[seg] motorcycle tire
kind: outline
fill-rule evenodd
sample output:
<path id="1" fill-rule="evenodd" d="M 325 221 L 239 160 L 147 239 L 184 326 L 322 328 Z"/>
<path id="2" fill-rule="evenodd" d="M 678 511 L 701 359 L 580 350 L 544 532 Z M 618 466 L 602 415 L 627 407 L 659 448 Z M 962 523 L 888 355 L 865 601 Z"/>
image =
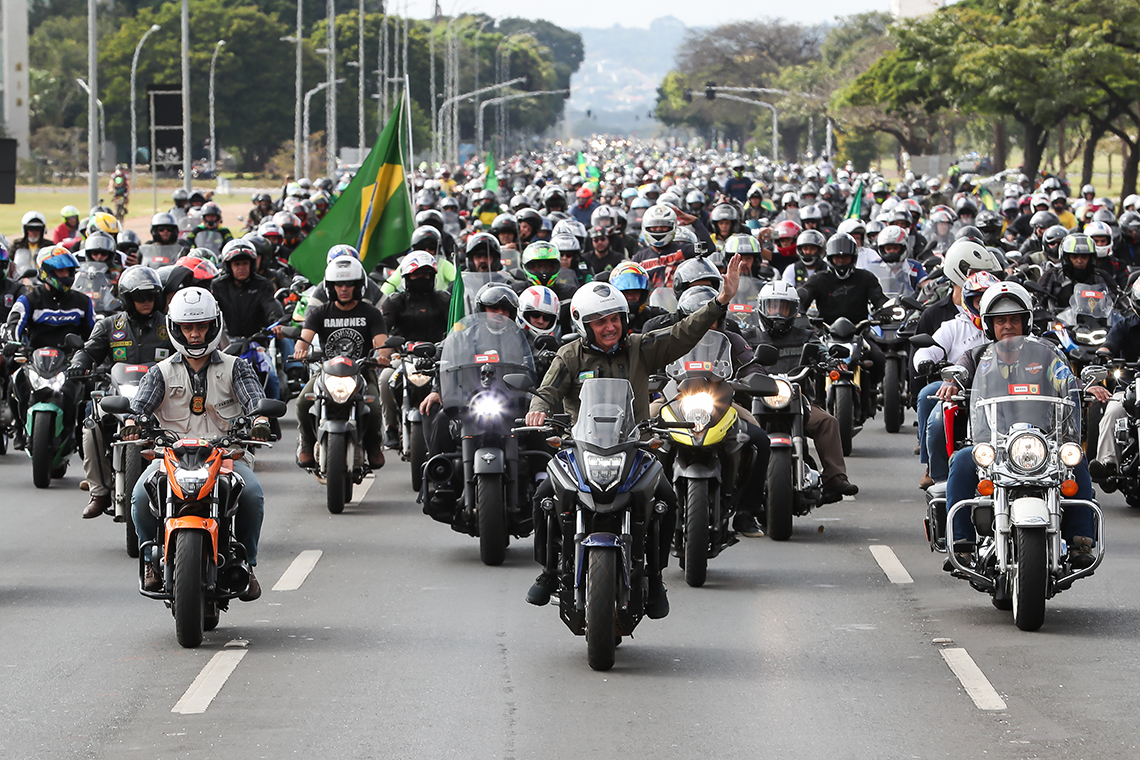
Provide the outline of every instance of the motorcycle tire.
<path id="1" fill-rule="evenodd" d="M 126 506 L 126 548 L 128 556 L 132 558 L 139 558 L 139 542 L 131 508 L 131 495 L 142 471 L 142 459 L 139 447 L 135 446 L 126 446 L 123 455 L 124 470 L 122 475 L 128 502 Z"/>
<path id="2" fill-rule="evenodd" d="M 9 437 L 7 432 L 0 432 L 0 455 L 4 455 L 7 453 L 9 442 Z"/>
<path id="3" fill-rule="evenodd" d="M 767 520 L 766 533 L 772 539 L 778 541 L 787 541 L 792 534 L 794 497 L 792 450 L 787 448 L 772 449 L 767 473 L 768 495 L 765 507 Z"/>
<path id="4" fill-rule="evenodd" d="M 709 543 L 710 490 L 708 480 L 691 477 L 687 482 L 687 491 L 685 507 L 684 556 L 685 582 L 692 587 L 703 586 L 707 578 Z"/>
<path id="5" fill-rule="evenodd" d="M 586 605 L 585 614 L 586 624 L 587 658 L 590 669 L 600 671 L 608 671 L 614 666 L 617 641 L 617 615 L 619 552 L 609 548 L 591 548 L 588 560 L 586 584 Z"/>
<path id="6" fill-rule="evenodd" d="M 508 538 L 502 481 L 502 476 L 498 474 L 476 475 L 476 486 L 475 491 L 481 561 L 486 565 L 493 566 L 501 565 L 504 561 Z"/>
<path id="7" fill-rule="evenodd" d="M 422 487 L 424 472 L 424 466 L 427 460 L 427 447 L 422 423 L 412 423 L 411 427 L 409 460 L 411 471 L 411 481 L 413 490 L 419 492 Z"/>
<path id="8" fill-rule="evenodd" d="M 204 631 L 210 631 L 215 630 L 220 622 L 220 610 L 216 603 L 210 603 L 206 605 L 204 617 Z"/>
<path id="9" fill-rule="evenodd" d="M 1044 623 L 1048 576 L 1047 534 L 1043 528 L 1015 528 L 1016 559 L 1012 584 L 1012 610 L 1015 624 L 1022 631 L 1037 631 Z"/>
<path id="10" fill-rule="evenodd" d="M 175 620 L 177 642 L 184 648 L 196 648 L 202 643 L 205 623 L 205 590 L 203 581 L 205 534 L 197 530 L 181 530 L 176 534 L 175 542 L 172 609 Z"/>
<path id="11" fill-rule="evenodd" d="M 341 433 L 331 433 L 326 440 L 325 474 L 327 501 L 327 509 L 332 514 L 341 514 L 345 508 L 346 483 L 348 479 L 345 435 Z"/>
<path id="12" fill-rule="evenodd" d="M 55 453 L 52 443 L 54 424 L 54 416 L 51 412 L 40 411 L 33 414 L 30 451 L 32 460 L 33 482 L 35 487 L 41 489 L 49 487 L 51 478 L 52 463 Z"/>
<path id="13" fill-rule="evenodd" d="M 904 421 L 905 413 L 904 406 L 906 397 L 904 392 L 901 368 L 901 359 L 894 357 L 888 357 L 886 362 L 884 379 L 882 385 L 885 428 L 887 432 L 893 434 L 899 432 Z"/>
<path id="14" fill-rule="evenodd" d="M 1094 401 L 1088 405 L 1087 414 L 1083 415 L 1086 432 L 1086 448 L 1091 451 L 1095 451 L 1099 438 L 1099 426 L 1104 410 L 1104 404 L 1098 401 Z"/>
<path id="15" fill-rule="evenodd" d="M 843 454 L 846 458 L 851 454 L 855 423 L 855 414 L 853 389 L 849 386 L 837 386 L 835 390 L 833 416 L 838 420 L 840 437 Z"/>
<path id="16" fill-rule="evenodd" d="M 69 460 L 64 460 L 61 464 L 51 470 L 51 479 L 61 479 L 66 476 L 69 464 Z"/>

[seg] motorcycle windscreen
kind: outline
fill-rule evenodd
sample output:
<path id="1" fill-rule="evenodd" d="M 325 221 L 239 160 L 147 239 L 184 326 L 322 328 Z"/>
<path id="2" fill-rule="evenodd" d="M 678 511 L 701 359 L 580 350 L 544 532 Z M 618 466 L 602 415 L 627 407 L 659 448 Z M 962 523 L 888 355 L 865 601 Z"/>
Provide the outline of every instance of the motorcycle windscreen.
<path id="1" fill-rule="evenodd" d="M 673 381 L 688 376 L 713 377 L 725 380 L 732 378 L 733 370 L 731 354 L 732 346 L 726 335 L 716 331 L 708 331 L 691 351 L 666 367 L 666 373 Z"/>
<path id="2" fill-rule="evenodd" d="M 535 370 L 532 355 L 524 332 L 513 320 L 498 314 L 481 313 L 471 315 L 457 322 L 443 343 L 439 365 L 441 398 L 444 409 L 455 409 L 465 406 L 471 397 L 482 391 L 494 388 L 505 396 L 519 395 L 507 389 L 501 379 L 509 374 L 525 373 L 535 380 Z"/>
<path id="3" fill-rule="evenodd" d="M 758 297 L 764 281 L 751 277 L 740 277 L 737 291 L 731 300 L 728 309 L 728 316 L 743 327 L 759 327 Z"/>
<path id="4" fill-rule="evenodd" d="M 1011 337 L 990 345 L 980 356 L 971 392 L 971 429 L 974 442 L 996 442 L 999 436 L 1006 436 L 1014 425 L 1031 425 L 1051 438 L 1058 435 L 1062 441 L 1077 441 L 1080 424 L 1080 400 L 1079 385 L 1067 362 L 1051 345 L 1030 337 Z"/>
<path id="5" fill-rule="evenodd" d="M 509 286 L 511 279 L 505 271 L 493 271 L 484 273 L 478 272 L 463 272 L 464 302 L 465 314 L 472 315 L 478 313 L 475 300 L 480 288 L 489 283 L 501 283 Z"/>
<path id="6" fill-rule="evenodd" d="M 83 262 L 79 266 L 72 289 L 85 294 L 90 298 L 96 311 L 102 313 L 118 310 L 119 302 L 114 294 L 108 273 L 109 269 L 107 264 L 100 262 Z"/>
<path id="7" fill-rule="evenodd" d="M 609 378 L 593 378 L 583 381 L 580 392 L 580 413 L 572 429 L 572 436 L 575 441 L 605 449 L 612 448 L 629 439 L 635 426 L 633 407 L 634 393 L 629 380 Z"/>
<path id="8" fill-rule="evenodd" d="M 910 264 L 904 261 L 892 265 L 881 260 L 867 264 L 867 270 L 876 276 L 885 295 L 889 297 L 904 295 L 909 296 L 914 294 L 914 289 L 911 283 L 911 269 Z"/>

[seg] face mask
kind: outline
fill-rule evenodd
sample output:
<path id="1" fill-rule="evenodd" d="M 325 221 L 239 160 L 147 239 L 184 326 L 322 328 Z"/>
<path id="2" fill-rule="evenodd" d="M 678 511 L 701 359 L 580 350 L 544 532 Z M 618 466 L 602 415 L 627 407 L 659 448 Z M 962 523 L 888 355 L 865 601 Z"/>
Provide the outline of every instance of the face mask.
<path id="1" fill-rule="evenodd" d="M 420 278 L 409 278 L 406 283 L 406 288 L 409 293 L 420 295 L 428 293 L 432 291 L 434 286 L 434 278 L 418 277 Z"/>

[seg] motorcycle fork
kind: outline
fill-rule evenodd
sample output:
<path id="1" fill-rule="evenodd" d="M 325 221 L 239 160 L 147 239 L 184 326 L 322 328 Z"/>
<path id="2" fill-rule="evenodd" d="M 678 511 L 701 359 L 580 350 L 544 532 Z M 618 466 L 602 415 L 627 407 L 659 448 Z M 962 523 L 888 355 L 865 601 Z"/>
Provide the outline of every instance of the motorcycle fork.
<path id="1" fill-rule="evenodd" d="M 464 511 L 469 517 L 474 514 L 475 496 L 475 486 L 474 459 L 476 451 L 475 440 L 471 435 L 464 435 L 461 442 L 464 484 Z"/>

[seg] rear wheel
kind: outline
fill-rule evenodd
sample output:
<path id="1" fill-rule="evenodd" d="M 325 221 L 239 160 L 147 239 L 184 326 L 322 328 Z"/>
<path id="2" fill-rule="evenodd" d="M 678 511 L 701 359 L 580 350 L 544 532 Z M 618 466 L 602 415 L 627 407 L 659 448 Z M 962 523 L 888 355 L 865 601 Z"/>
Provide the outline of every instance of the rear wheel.
<path id="1" fill-rule="evenodd" d="M 765 509 L 767 517 L 766 531 L 769 537 L 777 541 L 786 541 L 792 534 L 793 503 L 794 499 L 792 451 L 787 448 L 780 448 L 771 450 L 768 471 L 768 497 Z"/>
<path id="2" fill-rule="evenodd" d="M 126 502 L 124 506 L 126 521 L 126 545 L 128 556 L 132 558 L 139 558 L 139 542 L 131 508 L 131 496 L 142 470 L 142 460 L 138 446 L 126 446 L 124 452 L 123 473 L 124 491 Z"/>
<path id="3" fill-rule="evenodd" d="M 409 459 L 411 470 L 411 476 L 412 488 L 418 492 L 422 487 L 424 465 L 427 459 L 427 448 L 422 423 L 412 422 L 411 427 L 409 454 Z"/>
<path id="4" fill-rule="evenodd" d="M 181 530 L 176 534 L 172 604 L 178 643 L 185 648 L 193 648 L 201 645 L 205 624 L 205 593 L 203 578 L 205 534 L 197 530 Z"/>
<path id="5" fill-rule="evenodd" d="M 901 373 L 901 359 L 892 356 L 887 358 L 883 383 L 883 399 L 885 426 L 887 433 L 897 433 L 901 428 L 904 418 L 904 406 L 903 379 Z"/>
<path id="6" fill-rule="evenodd" d="M 614 665 L 617 642 L 617 593 L 619 552 L 613 549 L 590 548 L 586 582 L 586 605 L 585 614 L 588 663 L 591 669 L 602 671 L 611 669 Z"/>
<path id="7" fill-rule="evenodd" d="M 323 463 L 325 471 L 327 502 L 327 510 L 333 514 L 339 514 L 343 512 L 346 501 L 347 464 L 346 457 L 346 441 L 344 433 L 330 433 L 326 440 L 326 455 Z"/>
<path id="8" fill-rule="evenodd" d="M 688 479 L 687 490 L 685 514 L 684 557 L 685 563 L 685 579 L 687 584 L 693 587 L 700 587 L 706 582 L 709 548 L 709 481 L 702 479 Z"/>
<path id="9" fill-rule="evenodd" d="M 54 423 L 54 416 L 51 412 L 39 411 L 33 414 L 31 437 L 31 452 L 33 475 L 33 482 L 36 488 L 46 488 L 50 485 L 52 465 L 54 454 L 52 443 Z"/>
<path id="10" fill-rule="evenodd" d="M 1045 530 L 1041 528 L 1016 528 L 1016 561 L 1014 571 L 1012 594 L 1012 606 L 1014 621 L 1018 628 L 1025 631 L 1034 631 L 1039 629 L 1044 623 L 1048 573 L 1048 567 Z"/>
<path id="11" fill-rule="evenodd" d="M 507 533 L 502 482 L 502 476 L 498 474 L 476 475 L 476 508 L 479 532 L 480 558 L 484 564 L 494 566 L 504 563 L 507 544 Z"/>
<path id="12" fill-rule="evenodd" d="M 853 388 L 849 386 L 836 386 L 834 396 L 834 408 L 833 413 L 839 424 L 839 430 L 842 450 L 845 457 L 850 456 L 852 448 L 852 440 L 854 435 L 855 417 Z"/>

